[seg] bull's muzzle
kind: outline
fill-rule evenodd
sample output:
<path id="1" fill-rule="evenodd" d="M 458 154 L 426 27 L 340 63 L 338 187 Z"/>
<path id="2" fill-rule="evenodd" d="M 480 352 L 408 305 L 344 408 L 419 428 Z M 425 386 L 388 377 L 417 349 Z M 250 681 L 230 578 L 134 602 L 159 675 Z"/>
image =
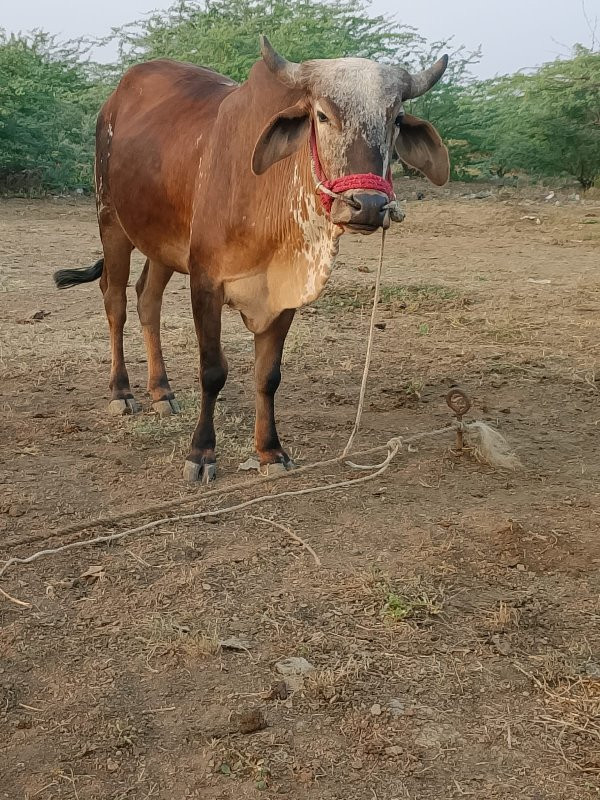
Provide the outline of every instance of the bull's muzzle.
<path id="1" fill-rule="evenodd" d="M 365 234 L 372 233 L 380 228 L 388 229 L 390 222 L 390 215 L 388 210 L 389 198 L 384 194 L 374 190 L 353 190 L 343 193 L 343 196 L 334 200 L 331 211 L 331 221 L 342 226 L 351 232 L 357 232 Z"/>

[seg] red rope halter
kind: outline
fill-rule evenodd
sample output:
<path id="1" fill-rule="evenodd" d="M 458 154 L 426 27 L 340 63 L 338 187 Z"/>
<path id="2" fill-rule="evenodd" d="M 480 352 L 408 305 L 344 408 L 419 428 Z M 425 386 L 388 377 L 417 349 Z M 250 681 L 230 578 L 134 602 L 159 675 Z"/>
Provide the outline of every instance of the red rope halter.
<path id="1" fill-rule="evenodd" d="M 330 213 L 334 197 L 323 191 L 321 187 L 338 194 L 354 189 L 373 190 L 379 191 L 387 196 L 389 201 L 395 200 L 395 195 L 391 178 L 391 168 L 388 168 L 387 179 L 372 173 L 360 174 L 352 174 L 331 180 L 327 180 L 319 158 L 315 128 L 312 124 L 311 129 L 310 146 L 313 169 L 317 180 L 317 190 L 326 213 Z"/>

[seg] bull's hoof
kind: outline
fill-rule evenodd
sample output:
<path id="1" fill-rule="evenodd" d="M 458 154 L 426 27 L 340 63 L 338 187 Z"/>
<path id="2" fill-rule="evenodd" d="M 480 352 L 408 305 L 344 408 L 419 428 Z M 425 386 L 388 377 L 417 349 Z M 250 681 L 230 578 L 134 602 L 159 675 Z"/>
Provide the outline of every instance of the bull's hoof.
<path id="1" fill-rule="evenodd" d="M 283 474 L 298 467 L 293 460 L 287 456 L 279 456 L 279 460 L 271 463 L 261 464 L 257 455 L 252 455 L 244 462 L 238 468 L 245 471 L 256 470 L 262 475 L 270 476 Z"/>
<path id="2" fill-rule="evenodd" d="M 142 408 L 135 398 L 131 397 L 129 398 L 119 399 L 115 399 L 110 402 L 108 408 L 108 413 L 112 416 L 121 416 L 137 414 L 141 412 Z"/>
<path id="3" fill-rule="evenodd" d="M 258 470 L 261 475 L 268 476 L 273 476 L 285 474 L 288 470 L 288 467 L 282 462 L 277 462 L 273 463 L 260 465 Z"/>
<path id="4" fill-rule="evenodd" d="M 175 398 L 172 398 L 156 401 L 152 405 L 153 409 L 161 419 L 172 415 L 179 414 L 181 410 L 179 404 Z"/>
<path id="5" fill-rule="evenodd" d="M 200 482 L 202 484 L 208 484 L 216 479 L 217 472 L 215 463 L 198 464 L 187 459 L 184 465 L 183 476 L 186 481 L 190 483 Z"/>

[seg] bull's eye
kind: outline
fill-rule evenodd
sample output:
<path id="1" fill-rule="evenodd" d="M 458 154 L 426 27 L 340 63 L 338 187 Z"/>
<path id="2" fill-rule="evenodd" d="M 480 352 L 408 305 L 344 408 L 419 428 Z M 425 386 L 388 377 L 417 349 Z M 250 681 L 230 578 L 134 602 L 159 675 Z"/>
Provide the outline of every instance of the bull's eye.
<path id="1" fill-rule="evenodd" d="M 329 121 L 327 116 L 321 111 L 317 111 L 317 118 L 319 122 L 324 123 L 328 122 Z"/>
<path id="2" fill-rule="evenodd" d="M 404 119 L 404 114 L 403 112 L 397 115 L 394 123 L 396 127 L 400 127 L 403 123 Z"/>

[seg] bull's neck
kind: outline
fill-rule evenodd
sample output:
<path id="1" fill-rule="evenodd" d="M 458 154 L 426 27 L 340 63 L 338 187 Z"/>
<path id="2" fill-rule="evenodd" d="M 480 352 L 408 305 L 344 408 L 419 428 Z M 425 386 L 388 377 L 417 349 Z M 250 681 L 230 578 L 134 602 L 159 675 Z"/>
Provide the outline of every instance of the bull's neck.
<path id="1" fill-rule="evenodd" d="M 251 164 L 253 151 L 261 133 L 272 118 L 298 99 L 293 96 L 288 98 L 284 90 L 268 92 L 255 82 L 251 78 L 223 101 L 213 132 L 210 163 L 211 183 L 226 188 L 230 212 L 227 216 L 236 227 L 238 234 L 243 231 L 254 238 L 285 241 L 297 231 L 299 222 L 305 226 L 310 223 L 317 233 L 332 239 L 339 235 L 339 229 L 331 223 L 324 213 L 311 170 L 310 144 L 308 138 L 293 155 L 278 162 L 257 177 L 252 171 Z"/>

